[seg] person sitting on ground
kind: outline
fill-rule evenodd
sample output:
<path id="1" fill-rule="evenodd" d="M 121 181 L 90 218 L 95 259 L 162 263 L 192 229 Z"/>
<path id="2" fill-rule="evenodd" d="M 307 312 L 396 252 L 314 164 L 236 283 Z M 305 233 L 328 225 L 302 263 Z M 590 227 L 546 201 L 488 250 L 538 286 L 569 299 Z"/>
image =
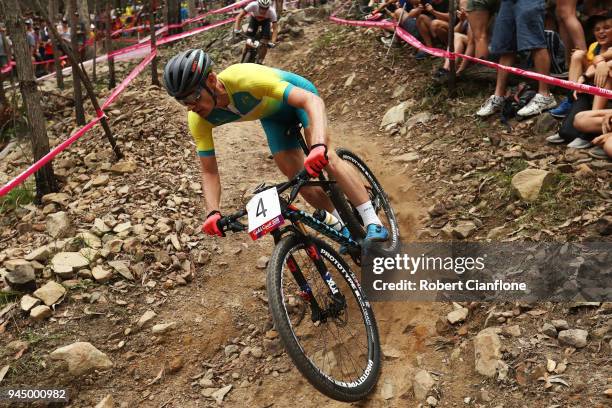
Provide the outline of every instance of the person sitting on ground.
<path id="1" fill-rule="evenodd" d="M 423 10 L 417 18 L 417 29 L 425 45 L 429 47 L 433 47 L 435 39 L 439 40 L 446 47 L 448 39 L 449 6 L 448 0 L 428 0 L 422 5 Z M 430 55 L 423 50 L 419 50 L 415 56 L 415 60 L 423 60 Z"/>
<path id="2" fill-rule="evenodd" d="M 598 158 L 612 158 L 612 109 L 606 109 L 604 110 L 596 110 L 584 111 L 577 114 L 574 120 L 574 125 L 576 129 L 587 134 L 599 135 L 592 140 L 592 143 L 597 146 L 588 153 L 593 157 Z"/>
<path id="3" fill-rule="evenodd" d="M 256 0 L 247 4 L 237 17 L 234 27 L 234 34 L 242 33 L 241 26 L 241 22 L 248 13 L 250 17 L 246 35 L 253 40 L 256 36 L 257 32 L 261 27 L 261 40 L 266 46 L 259 47 L 258 52 L 258 61 L 263 62 L 267 53 L 267 49 L 274 47 L 277 40 L 278 32 L 277 14 L 273 6 L 271 8 L 272 0 Z"/>
<path id="4" fill-rule="evenodd" d="M 398 22 L 398 25 L 407 32 L 419 40 L 423 40 L 418 32 L 416 22 L 417 18 L 425 8 L 418 6 L 421 4 L 421 0 L 388 0 L 372 12 L 372 16 L 385 10 L 389 10 L 388 5 L 395 3 L 399 5 L 393 12 L 389 11 L 393 20 Z M 391 46 L 391 38 L 381 37 L 381 41 L 387 46 Z M 395 27 L 385 27 L 384 29 L 391 32 L 395 32 Z"/>
<path id="5" fill-rule="evenodd" d="M 549 75 L 550 69 L 550 58 L 544 30 L 545 6 L 545 0 L 502 0 L 499 12 L 496 18 L 491 46 L 491 53 L 501 55 L 499 63 L 510 67 L 515 63 L 517 52 L 530 51 L 535 65 L 535 71 L 543 75 Z M 506 92 L 509 73 L 503 70 L 498 70 L 495 91 L 475 114 L 480 117 L 487 117 L 501 110 Z M 538 92 L 517 114 L 523 117 L 533 116 L 556 106 L 555 98 L 549 93 L 549 87 L 546 82 L 540 81 L 538 87 Z"/>
<path id="6" fill-rule="evenodd" d="M 467 17 L 473 37 L 475 53 L 476 58 L 487 59 L 489 55 L 489 26 L 493 17 L 499 8 L 500 0 L 468 0 L 466 8 Z"/>
<path id="7" fill-rule="evenodd" d="M 610 70 L 606 62 L 612 60 L 612 10 L 606 16 L 592 16 L 589 20 L 589 25 L 593 27 L 593 32 L 596 41 L 589 46 L 588 51 L 577 49 L 572 54 L 569 72 L 569 81 L 580 83 L 584 83 L 591 77 L 595 86 L 602 87 L 606 87 L 606 83 Z M 567 97 L 554 109 L 550 111 L 551 115 L 558 118 L 562 118 L 566 117 L 572 108 L 572 104 L 577 98 L 577 93 L 573 91 L 569 91 Z M 596 97 L 591 108 L 595 110 L 604 108 L 606 104 L 606 100 L 601 97 Z"/>
<path id="8" fill-rule="evenodd" d="M 467 16 L 464 6 L 465 0 L 460 1 L 460 8 L 457 14 L 457 24 L 455 25 L 454 44 L 454 50 L 456 53 L 463 54 L 470 56 L 474 56 L 474 46 L 473 35 L 468 22 L 467 21 Z M 450 66 L 450 60 L 446 58 L 443 67 L 439 68 L 434 77 L 439 80 L 445 80 L 449 74 Z M 461 59 L 456 71 L 456 75 L 460 76 L 469 65 L 469 61 L 466 59 Z"/>

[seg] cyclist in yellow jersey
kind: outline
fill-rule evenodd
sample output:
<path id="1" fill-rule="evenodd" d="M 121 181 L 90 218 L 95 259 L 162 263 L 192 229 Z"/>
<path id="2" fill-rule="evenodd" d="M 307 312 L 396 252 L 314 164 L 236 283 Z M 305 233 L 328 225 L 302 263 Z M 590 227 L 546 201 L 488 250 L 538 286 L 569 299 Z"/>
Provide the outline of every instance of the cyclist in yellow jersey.
<path id="1" fill-rule="evenodd" d="M 265 132 L 271 152 L 278 167 L 288 178 L 292 178 L 304 167 L 312 177 L 317 177 L 324 168 L 335 180 L 356 208 L 367 227 L 366 239 L 381 241 L 388 239 L 388 232 L 379 219 L 357 174 L 332 151 L 327 148 L 330 141 L 324 102 L 311 82 L 296 74 L 256 64 L 235 64 L 217 74 L 212 71 L 213 62 L 205 51 L 194 49 L 182 52 L 170 59 L 164 69 L 164 82 L 168 93 L 188 108 L 188 122 L 190 131 L 196 143 L 201 168 L 204 196 L 208 214 L 202 229 L 206 234 L 222 236 L 217 222 L 222 218 L 220 210 L 221 186 L 214 147 L 213 130 L 217 126 L 238 121 L 260 120 Z M 326 210 L 340 218 L 329 199 L 318 186 L 301 189 L 302 196 L 315 208 Z M 306 158 L 293 131 L 299 124 L 304 128 L 305 138 L 310 150 Z"/>

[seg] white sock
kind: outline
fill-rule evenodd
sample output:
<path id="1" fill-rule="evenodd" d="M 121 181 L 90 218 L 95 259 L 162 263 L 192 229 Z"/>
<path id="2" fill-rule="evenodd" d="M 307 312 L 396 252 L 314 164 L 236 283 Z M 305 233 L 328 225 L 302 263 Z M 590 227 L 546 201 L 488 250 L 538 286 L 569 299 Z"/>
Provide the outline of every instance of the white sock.
<path id="1" fill-rule="evenodd" d="M 356 207 L 357 210 L 362 219 L 365 226 L 367 226 L 371 224 L 382 225 L 382 223 L 376 213 L 370 200 Z"/>

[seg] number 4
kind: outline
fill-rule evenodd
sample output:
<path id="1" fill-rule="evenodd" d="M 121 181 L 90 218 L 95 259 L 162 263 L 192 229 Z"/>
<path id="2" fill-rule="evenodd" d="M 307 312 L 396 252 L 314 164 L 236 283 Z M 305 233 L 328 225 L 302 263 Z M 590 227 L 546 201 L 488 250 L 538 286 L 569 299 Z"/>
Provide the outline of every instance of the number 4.
<path id="1" fill-rule="evenodd" d="M 260 198 L 258 202 L 256 213 L 256 217 L 258 217 L 261 215 L 264 217 L 266 217 L 266 213 L 267 211 L 264 206 L 262 197 Z"/>

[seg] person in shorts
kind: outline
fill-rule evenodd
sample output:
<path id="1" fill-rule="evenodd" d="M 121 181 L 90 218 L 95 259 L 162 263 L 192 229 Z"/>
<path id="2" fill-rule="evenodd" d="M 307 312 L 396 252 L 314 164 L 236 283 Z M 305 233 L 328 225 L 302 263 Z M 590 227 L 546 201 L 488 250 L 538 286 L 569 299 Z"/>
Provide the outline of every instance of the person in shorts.
<path id="1" fill-rule="evenodd" d="M 536 73 L 548 76 L 550 72 L 550 59 L 544 29 L 544 23 L 546 8 L 546 0 L 502 0 L 497 18 L 496 18 L 491 46 L 491 53 L 500 55 L 499 64 L 507 66 L 513 66 L 518 52 L 529 51 L 534 61 Z M 556 101 L 549 91 L 549 87 L 546 82 L 540 81 L 538 87 L 538 93 L 531 99 L 529 103 L 517 112 L 518 116 L 527 117 L 532 116 L 555 107 Z M 503 70 L 498 70 L 495 93 L 489 97 L 476 114 L 481 117 L 487 117 L 501 110 L 506 92 L 509 73 Z"/>
<path id="2" fill-rule="evenodd" d="M 471 28 L 474 41 L 475 52 L 475 56 L 482 59 L 486 59 L 489 54 L 489 26 L 493 17 L 499 8 L 500 0 L 468 0 L 466 10 L 467 14 L 467 18 Z"/>

